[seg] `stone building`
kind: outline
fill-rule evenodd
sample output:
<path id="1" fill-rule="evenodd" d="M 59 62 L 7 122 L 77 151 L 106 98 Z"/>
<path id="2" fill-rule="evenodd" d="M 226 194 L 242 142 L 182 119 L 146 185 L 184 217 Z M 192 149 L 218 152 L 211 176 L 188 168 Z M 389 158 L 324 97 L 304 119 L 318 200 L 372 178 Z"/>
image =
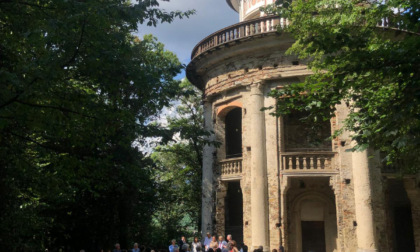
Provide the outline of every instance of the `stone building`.
<path id="1" fill-rule="evenodd" d="M 221 142 L 221 147 L 206 146 L 204 150 L 202 233 L 210 232 L 219 235 L 232 234 L 235 241 L 245 243 L 251 251 L 261 245 L 266 252 L 284 245 L 287 252 L 378 251 L 420 252 L 420 178 L 413 176 L 400 179 L 394 174 L 382 169 L 376 153 L 349 151 L 353 144 L 347 131 L 337 138 L 318 145 L 313 145 L 313 136 L 308 135 L 305 126 L 298 119 L 296 113 L 278 119 L 260 108 L 275 105 L 275 100 L 267 95 L 270 90 L 279 89 L 288 84 L 301 81 L 311 73 L 303 62 L 292 56 L 286 56 L 285 52 L 294 41 L 288 34 L 276 34 L 276 26 L 286 26 L 289 21 L 277 17 L 265 16 L 260 12 L 259 8 L 275 0 L 227 0 L 227 4 L 239 13 L 239 23 L 216 32 L 203 39 L 193 50 L 191 63 L 187 66 L 187 78 L 204 92 L 205 128 L 215 131 L 213 138 Z M 344 103 L 336 108 L 336 116 L 319 131 L 318 137 L 324 139 L 341 126 L 348 112 Z"/>

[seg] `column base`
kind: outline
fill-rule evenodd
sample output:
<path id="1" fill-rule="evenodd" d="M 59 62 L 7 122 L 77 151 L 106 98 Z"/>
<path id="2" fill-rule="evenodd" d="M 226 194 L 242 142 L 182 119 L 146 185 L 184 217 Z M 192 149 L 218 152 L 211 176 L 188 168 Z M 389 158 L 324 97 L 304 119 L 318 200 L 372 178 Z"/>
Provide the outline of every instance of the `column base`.
<path id="1" fill-rule="evenodd" d="M 378 250 L 376 249 L 360 249 L 360 248 L 356 251 L 359 252 L 378 252 Z"/>

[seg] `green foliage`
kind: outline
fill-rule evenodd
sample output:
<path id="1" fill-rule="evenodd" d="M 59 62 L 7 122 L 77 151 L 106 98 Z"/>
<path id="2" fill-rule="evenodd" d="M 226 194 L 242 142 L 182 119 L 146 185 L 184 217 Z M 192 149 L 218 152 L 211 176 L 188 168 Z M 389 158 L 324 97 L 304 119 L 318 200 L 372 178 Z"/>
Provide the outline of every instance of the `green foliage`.
<path id="1" fill-rule="evenodd" d="M 273 91 L 271 95 L 278 98 L 278 104 L 274 114 L 278 116 L 289 113 L 293 109 L 310 112 L 307 120 L 316 121 L 329 120 L 334 114 L 334 106 L 343 103 L 351 110 L 344 123 L 344 129 L 349 130 L 358 144 L 355 149 L 363 149 L 369 146 L 385 153 L 388 164 L 397 166 L 407 172 L 417 171 L 420 163 L 420 93 L 420 18 L 420 2 L 416 0 L 367 1 L 363 0 L 296 0 L 294 1 L 277 1 L 278 6 L 271 6 L 266 10 L 290 19 L 291 25 L 283 31 L 292 34 L 296 40 L 292 47 L 288 50 L 288 54 L 297 54 L 300 58 L 309 60 L 309 67 L 315 72 L 302 83 L 293 84 L 283 89 Z M 386 21 L 391 28 L 382 28 L 377 26 Z"/>
<path id="2" fill-rule="evenodd" d="M 134 2 L 110 0 L 100 1 L 44 0 L 22 1 L 0 1 L 0 203 L 0 247 L 6 251 L 28 250 L 33 251 L 62 247 L 71 250 L 107 248 L 118 241 L 125 247 L 133 240 L 146 239 L 156 196 L 152 174 L 153 162 L 134 147 L 133 141 L 142 144 L 148 136 L 155 133 L 148 124 L 179 92 L 179 82 L 172 79 L 180 72 L 182 67 L 177 58 L 152 37 L 147 36 L 141 40 L 131 35 L 142 24 L 155 25 L 157 21 L 170 22 L 175 18 L 187 16 L 192 13 L 171 12 L 167 13 L 157 8 L 159 2 L 151 0 Z"/>
<path id="3" fill-rule="evenodd" d="M 197 234 L 200 229 L 201 219 L 201 195 L 202 165 L 202 152 L 204 145 L 209 144 L 217 145 L 217 143 L 206 139 L 211 133 L 203 128 L 204 121 L 203 116 L 203 109 L 201 103 L 201 92 L 185 79 L 180 86 L 184 92 L 177 102 L 175 116 L 168 116 L 168 123 L 167 128 L 174 136 L 173 140 L 167 144 L 158 146 L 153 152 L 152 157 L 157 166 L 153 173 L 157 184 L 158 192 L 158 198 L 160 203 L 154 214 L 155 222 L 153 228 L 155 238 L 159 238 L 163 244 L 167 244 L 171 239 L 179 237 L 183 235 L 190 237 Z"/>

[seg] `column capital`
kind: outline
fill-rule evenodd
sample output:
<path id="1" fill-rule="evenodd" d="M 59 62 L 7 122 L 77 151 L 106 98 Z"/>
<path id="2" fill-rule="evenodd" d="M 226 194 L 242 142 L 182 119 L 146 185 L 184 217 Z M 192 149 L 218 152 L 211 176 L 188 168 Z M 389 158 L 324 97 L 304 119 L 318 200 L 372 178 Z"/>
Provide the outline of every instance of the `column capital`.
<path id="1" fill-rule="evenodd" d="M 256 94 L 257 91 L 258 93 L 258 91 L 262 93 L 264 84 L 262 80 L 257 80 L 259 81 L 254 81 L 250 84 L 251 90 L 251 95 Z"/>

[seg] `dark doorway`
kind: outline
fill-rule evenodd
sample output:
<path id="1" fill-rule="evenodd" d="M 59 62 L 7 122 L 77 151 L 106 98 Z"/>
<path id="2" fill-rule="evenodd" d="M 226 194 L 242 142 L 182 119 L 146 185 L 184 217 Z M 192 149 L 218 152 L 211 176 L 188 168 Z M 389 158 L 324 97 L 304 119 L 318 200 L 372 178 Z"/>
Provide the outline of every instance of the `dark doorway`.
<path id="1" fill-rule="evenodd" d="M 392 252 L 398 252 L 402 251 L 407 252 L 415 252 L 415 246 L 413 228 L 412 216 L 411 207 L 411 203 L 405 190 L 402 180 L 394 179 L 390 179 L 388 182 L 388 221 L 390 229 L 392 233 L 393 247 Z"/>
<path id="2" fill-rule="evenodd" d="M 303 221 L 301 222 L 302 232 L 302 252 L 326 252 L 325 237 L 324 222 L 322 221 Z"/>
<path id="3" fill-rule="evenodd" d="M 243 241 L 243 204 L 242 193 L 239 180 L 232 182 L 228 182 L 228 187 L 227 194 L 225 200 L 225 231 L 226 235 L 231 233 L 233 241 L 234 239 L 239 246 Z"/>
<path id="4" fill-rule="evenodd" d="M 225 130 L 226 152 L 226 158 L 242 157 L 242 112 L 241 108 L 237 107 L 228 112 L 225 118 Z"/>
<path id="5" fill-rule="evenodd" d="M 397 247 L 395 251 L 413 252 L 415 251 L 414 242 L 413 229 L 411 208 L 408 206 L 403 207 L 397 207 L 394 209 L 395 231 L 396 239 L 396 243 Z"/>

